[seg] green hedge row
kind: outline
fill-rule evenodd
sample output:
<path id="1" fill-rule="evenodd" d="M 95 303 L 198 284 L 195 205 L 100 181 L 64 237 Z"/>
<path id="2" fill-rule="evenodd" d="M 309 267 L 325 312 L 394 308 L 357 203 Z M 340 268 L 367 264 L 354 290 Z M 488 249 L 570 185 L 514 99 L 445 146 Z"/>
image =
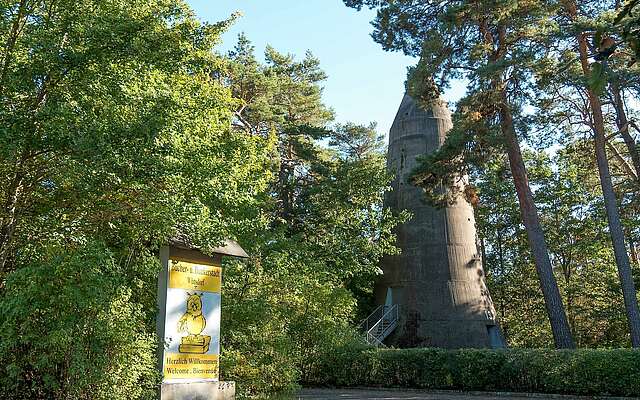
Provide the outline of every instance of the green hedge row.
<path id="1" fill-rule="evenodd" d="M 640 396 L 640 351 L 628 349 L 602 350 L 567 350 L 525 349 L 490 350 L 467 349 L 461 350 L 426 349 L 350 349 L 328 356 L 320 360 L 304 384 L 312 386 L 371 386 L 478 391 L 495 391 L 526 392 L 591 395 Z"/>

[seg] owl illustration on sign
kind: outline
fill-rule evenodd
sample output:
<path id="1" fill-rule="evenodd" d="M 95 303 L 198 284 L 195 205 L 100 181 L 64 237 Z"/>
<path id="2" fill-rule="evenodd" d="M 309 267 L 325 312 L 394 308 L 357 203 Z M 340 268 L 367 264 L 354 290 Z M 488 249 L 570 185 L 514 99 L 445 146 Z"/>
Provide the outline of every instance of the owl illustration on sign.
<path id="1" fill-rule="evenodd" d="M 187 293 L 186 311 L 179 320 L 177 326 L 178 332 L 183 332 L 189 334 L 182 338 L 179 350 L 182 353 L 197 353 L 202 354 L 209 350 L 210 336 L 201 335 L 206 325 L 206 320 L 203 315 L 202 294 L 192 293 Z"/>

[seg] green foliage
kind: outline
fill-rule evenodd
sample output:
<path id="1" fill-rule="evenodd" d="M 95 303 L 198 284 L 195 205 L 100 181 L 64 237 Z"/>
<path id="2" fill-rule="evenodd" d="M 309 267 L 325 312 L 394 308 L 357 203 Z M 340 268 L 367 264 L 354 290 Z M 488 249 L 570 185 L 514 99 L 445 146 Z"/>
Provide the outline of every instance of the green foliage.
<path id="1" fill-rule="evenodd" d="M 107 3 L 97 1 L 5 2 L 0 40 L 6 44 L 0 78 L 0 122 L 4 128 L 0 131 L 0 203 L 4 205 L 0 213 L 0 275 L 16 268 L 12 255 L 25 241 L 33 242 L 65 232 L 65 240 L 79 240 L 86 235 L 108 236 L 111 241 L 161 243 L 178 229 L 195 238 L 217 243 L 244 223 L 247 212 L 254 204 L 253 194 L 265 185 L 266 176 L 263 172 L 265 142 L 259 139 L 229 131 L 230 109 L 235 104 L 228 90 L 215 78 L 223 63 L 211 52 L 227 22 L 214 25 L 198 23 L 184 3 L 172 0 Z M 13 23 L 22 28 L 14 32 Z"/>
<path id="2" fill-rule="evenodd" d="M 637 0 L 629 0 L 624 2 L 624 6 L 618 12 L 614 21 L 615 24 L 622 27 L 622 37 L 626 42 L 628 46 L 631 50 L 636 61 L 640 58 L 640 17 L 638 12 L 640 2 Z"/>
<path id="3" fill-rule="evenodd" d="M 583 141 L 561 149 L 551 161 L 545 152 L 527 152 L 525 155 L 532 185 L 536 187 L 535 198 L 549 244 L 550 257 L 566 308 L 569 324 L 578 347 L 628 347 L 628 336 L 619 282 L 607 230 L 598 180 L 592 172 L 595 167 L 589 157 L 591 153 L 588 142 Z M 515 192 L 510 183 L 511 176 L 507 162 L 501 157 L 486 163 L 484 170 L 475 172 L 473 179 L 480 201 L 476 209 L 478 234 L 480 238 L 488 285 L 500 319 L 501 327 L 510 347 L 548 347 L 551 342 L 551 332 L 544 318 L 544 309 L 524 229 L 521 224 Z"/>
<path id="4" fill-rule="evenodd" d="M 636 396 L 640 395 L 640 353 L 632 350 L 495 350 L 393 349 L 377 350 L 347 349 L 325 359 L 323 365 L 307 383 L 316 385 L 349 386 L 374 386 L 431 389 L 498 391 L 571 394 L 582 395 L 605 395 Z"/>
<path id="5" fill-rule="evenodd" d="M 206 247 L 254 227 L 261 216 L 262 193 L 273 176 L 268 171 L 270 140 L 230 129 L 234 106 L 238 104 L 222 80 L 224 61 L 212 51 L 230 20 L 215 24 L 200 24 L 182 0 L 120 2 L 6 1 L 1 3 L 0 36 L 3 48 L 0 58 L 0 268 L 1 331 L 2 387 L 4 397 L 43 398 L 151 398 L 157 388 L 155 326 L 156 310 L 157 248 L 178 232 L 189 237 L 195 244 Z"/>
<path id="6" fill-rule="evenodd" d="M 624 221 L 624 239 L 629 245 L 636 282 L 640 265 L 637 255 L 638 228 L 638 177 L 640 162 L 635 121 L 637 117 L 638 65 L 633 58 L 637 53 L 637 1 L 615 2 L 472 1 L 468 2 L 345 0 L 347 7 L 377 9 L 373 37 L 384 49 L 398 51 L 421 59 L 409 72 L 406 91 L 424 105 L 433 102 L 452 79 L 465 78 L 468 82 L 467 94 L 458 102 L 451 129 L 439 151 L 421 157 L 409 181 L 423 188 L 428 202 L 437 206 L 457 195 L 453 189 L 460 174 L 472 174 L 471 184 L 465 191 L 480 196 L 476 214 L 490 290 L 509 343 L 519 347 L 548 347 L 551 337 L 535 277 L 531 246 L 538 248 L 535 254 L 548 254 L 566 309 L 573 337 L 579 346 L 590 347 L 627 346 L 621 292 L 606 226 L 599 222 L 606 218 L 593 172 L 598 169 L 583 139 L 592 135 L 594 120 L 585 91 L 590 88 L 602 101 L 612 176 Z M 528 236 L 520 215 L 539 215 L 547 238 Z M 518 165 L 517 143 L 559 155 L 545 158 L 542 153 L 525 154 L 527 166 Z M 520 208 L 516 191 L 509 184 L 519 184 Z M 578 40 L 586 57 L 577 56 Z M 534 198 L 521 200 L 530 189 Z M 515 178 L 510 171 L 526 171 Z M 541 266 L 540 255 L 534 262 Z M 508 158 L 500 154 L 508 150 Z M 541 285 L 551 287 L 548 280 Z"/>
<path id="7" fill-rule="evenodd" d="M 468 174 L 483 165 L 489 160 L 500 157 L 499 151 L 503 148 L 500 131 L 486 116 L 496 113 L 494 102 L 487 101 L 486 93 L 480 91 L 471 93 L 459 102 L 458 107 L 452 118 L 454 123 L 452 128 L 447 134 L 447 138 L 438 151 L 420 156 L 416 167 L 412 172 L 408 180 L 424 189 L 426 201 L 437 206 L 449 201 L 453 201 L 458 194 L 455 190 L 457 186 L 456 182 L 462 174 Z M 451 189 L 445 191 L 440 188 L 444 187 Z"/>
<path id="8" fill-rule="evenodd" d="M 354 310 L 353 296 L 345 289 L 320 281 L 309 272 L 307 277 L 299 271 L 307 267 L 308 262 L 295 256 L 298 251 L 292 254 L 282 249 L 279 253 L 271 252 L 264 265 L 235 263 L 227 266 L 225 286 L 225 312 L 223 316 L 223 359 L 222 370 L 225 378 L 238 381 L 243 395 L 252 395 L 292 390 L 322 354 L 351 341 L 355 340 L 349 322 Z"/>
<path id="9" fill-rule="evenodd" d="M 352 160 L 355 159 L 360 160 L 364 157 L 370 156 L 376 153 L 381 153 L 384 149 L 385 145 L 383 136 L 378 135 L 375 123 L 371 123 L 367 126 L 360 125 L 352 123 L 347 123 L 343 124 L 337 124 L 331 134 L 329 145 L 338 149 L 344 157 Z"/>
<path id="10" fill-rule="evenodd" d="M 362 0 L 345 0 L 345 5 L 359 9 L 365 6 L 377 10 L 372 37 L 386 50 L 400 51 L 408 55 L 420 58 L 418 64 L 410 69 L 406 85 L 407 92 L 423 106 L 428 106 L 435 101 L 452 80 L 463 78 L 469 82 L 466 95 L 459 103 L 453 118 L 453 126 L 444 143 L 438 151 L 420 158 L 417 167 L 410 176 L 411 182 L 425 189 L 427 201 L 435 205 L 451 198 L 456 193 L 446 193 L 440 187 L 453 187 L 454 179 L 508 149 L 505 145 L 506 132 L 522 137 L 526 135 L 529 128 L 522 109 L 530 95 L 528 88 L 531 77 L 530 69 L 536 65 L 536 55 L 546 53 L 548 32 L 553 30 L 556 24 L 552 19 L 555 9 L 552 4 L 539 1 L 473 2 L 446 3 L 434 1 L 415 2 L 410 0 L 390 1 Z M 509 121 L 505 120 L 505 111 L 510 114 Z"/>
<path id="11" fill-rule="evenodd" d="M 114 254 L 98 243 L 88 243 L 82 247 L 51 247 L 24 261 L 21 269 L 9 274 L 0 303 L 0 361 L 3 365 L 0 377 L 0 395 L 6 399 L 145 399 L 154 397 L 159 377 L 156 368 L 156 343 L 154 335 L 150 333 L 148 317 L 145 313 L 144 292 L 154 282 L 157 269 L 157 262 L 145 262 L 142 256 L 138 265 L 128 265 L 118 262 Z"/>
<path id="12" fill-rule="evenodd" d="M 309 53 L 300 61 L 289 55 L 283 55 L 268 47 L 263 64 L 255 58 L 250 42 L 241 35 L 238 45 L 227 57 L 227 78 L 232 91 L 241 101 L 235 111 L 234 130 L 264 138 L 274 144 L 270 169 L 273 178 L 260 205 L 263 219 L 241 237 L 252 257 L 246 264 L 232 263 L 226 265 L 223 347 L 223 372 L 226 378 L 239 381 L 243 396 L 290 389 L 307 375 L 322 354 L 357 340 L 352 324 L 356 315 L 369 310 L 374 279 L 379 273 L 378 262 L 383 255 L 396 252 L 392 228 L 405 217 L 382 207 L 383 193 L 390 181 L 381 149 L 381 138 L 375 133 L 375 125 L 362 126 L 351 123 L 330 127 L 332 113 L 321 101 L 321 83 L 326 77 L 315 58 Z"/>
<path id="13" fill-rule="evenodd" d="M 382 196 L 389 182 L 374 125 L 347 124 L 331 129 L 332 111 L 322 103 L 321 82 L 327 78 L 310 52 L 301 61 L 267 47 L 264 64 L 255 59 L 251 44 L 244 37 L 226 58 L 212 52 L 222 32 L 235 17 L 217 24 L 200 23 L 182 0 L 120 2 L 10 1 L 1 2 L 0 39 L 4 46 L 0 61 L 0 248 L 0 358 L 3 362 L 2 394 L 14 398 L 149 398 L 156 384 L 154 351 L 156 270 L 153 252 L 178 233 L 202 248 L 217 245 L 224 238 L 239 238 L 253 257 L 248 263 L 230 263 L 225 278 L 225 301 L 222 343 L 222 376 L 240 381 L 243 395 L 292 389 L 320 355 L 356 339 L 350 324 L 359 304 L 366 308 L 380 256 L 394 251 L 392 228 L 403 219 L 382 208 Z"/>
<path id="14" fill-rule="evenodd" d="M 606 86 L 607 80 L 605 70 L 603 64 L 598 62 L 594 62 L 591 66 L 591 74 L 588 79 L 588 84 L 591 89 L 595 93 L 599 95 L 603 93 Z"/>

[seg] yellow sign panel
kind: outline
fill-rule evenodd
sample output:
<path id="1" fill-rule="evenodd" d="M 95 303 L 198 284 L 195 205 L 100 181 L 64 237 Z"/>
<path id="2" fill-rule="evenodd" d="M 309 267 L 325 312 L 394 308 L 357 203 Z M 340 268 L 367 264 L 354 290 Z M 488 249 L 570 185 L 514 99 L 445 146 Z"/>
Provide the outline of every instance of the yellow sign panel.
<path id="1" fill-rule="evenodd" d="M 218 380 L 219 363 L 219 343 L 221 270 L 220 266 L 214 266 L 175 260 L 169 260 L 168 283 L 166 302 L 163 369 L 164 381 L 181 381 Z"/>
<path id="2" fill-rule="evenodd" d="M 218 370 L 219 356 L 216 354 L 202 354 L 196 355 L 184 354 L 166 353 L 164 361 L 164 375 L 165 379 L 218 379 Z"/>
<path id="3" fill-rule="evenodd" d="M 189 290 L 193 290 L 219 293 L 221 289 L 221 268 L 216 266 L 197 264 L 181 261 L 171 260 L 169 271 L 169 288 L 173 288 Z"/>

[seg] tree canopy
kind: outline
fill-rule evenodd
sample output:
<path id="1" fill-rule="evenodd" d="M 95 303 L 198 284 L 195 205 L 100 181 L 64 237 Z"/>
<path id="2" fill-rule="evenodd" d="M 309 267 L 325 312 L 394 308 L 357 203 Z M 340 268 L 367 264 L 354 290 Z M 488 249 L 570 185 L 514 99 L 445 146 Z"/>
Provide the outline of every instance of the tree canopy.
<path id="1" fill-rule="evenodd" d="M 245 395 L 291 388 L 324 351 L 358 341 L 352 323 L 368 309 L 373 278 L 379 273 L 378 259 L 395 251 L 392 228 L 405 217 L 382 207 L 382 196 L 390 180 L 375 125 L 333 124 L 333 111 L 323 103 L 321 83 L 327 77 L 311 52 L 300 59 L 268 47 L 263 60 L 258 60 L 248 39 L 241 36 L 235 49 L 225 56 L 214 51 L 222 33 L 235 17 L 216 24 L 200 23 L 185 3 L 172 0 L 120 2 L 14 1 L 2 3 L 0 78 L 0 205 L 0 358 L 4 364 L 0 390 L 2 398 L 149 398 L 157 385 L 155 332 L 157 249 L 179 234 L 201 248 L 212 248 L 226 238 L 238 239 L 252 256 L 248 262 L 231 262 L 225 266 L 225 299 L 222 375 L 244 381 Z"/>
<path id="2" fill-rule="evenodd" d="M 284 54 L 271 46 L 258 56 L 248 36 L 240 35 L 234 48 L 223 55 L 219 48 L 222 35 L 238 16 L 214 24 L 201 22 L 183 0 L 120 1 L 0 0 L 0 393 L 0 397 L 10 399 L 142 399 L 155 397 L 160 377 L 157 370 L 156 303 L 159 248 L 178 234 L 204 250 L 230 239 L 238 240 L 250 255 L 249 260 L 224 260 L 221 378 L 242 382 L 240 395 L 248 397 L 290 389 L 316 375 L 335 353 L 347 354 L 364 346 L 355 326 L 374 308 L 372 291 L 383 255 L 396 254 L 394 227 L 412 217 L 405 211 L 385 208 L 383 198 L 393 177 L 386 169 L 385 142 L 376 125 L 335 120 L 334 110 L 322 98 L 327 75 L 312 52 L 301 55 Z M 638 2 L 511 1 L 343 0 L 348 7 L 377 9 L 372 38 L 386 50 L 401 51 L 420 60 L 408 73 L 406 91 L 426 106 L 457 79 L 468 81 L 468 91 L 456 105 L 452 128 L 440 150 L 422 157 L 409 182 L 425 189 L 425 200 L 436 206 L 451 199 L 443 188 L 468 173 L 482 259 L 502 330 L 510 347 L 604 348 L 638 346 L 634 308 L 640 274 L 640 192 Z"/>
<path id="3" fill-rule="evenodd" d="M 461 173 L 470 173 L 478 179 L 467 190 L 476 194 L 483 205 L 482 185 L 491 180 L 504 179 L 514 184 L 515 193 L 502 183 L 495 182 L 497 194 L 486 193 L 489 201 L 510 200 L 510 207 L 518 205 L 528 247 L 527 256 L 516 263 L 534 261 L 556 346 L 572 347 L 575 325 L 566 315 L 574 300 L 563 295 L 561 280 L 566 277 L 566 259 L 558 265 L 554 248 L 557 242 L 571 240 L 571 235 L 556 238 L 546 219 L 558 218 L 562 209 L 560 203 L 549 210 L 541 193 L 552 189 L 534 180 L 527 161 L 529 146 L 548 154 L 545 164 L 556 170 L 569 158 L 552 156 L 562 149 L 579 149 L 584 161 L 571 157 L 572 163 L 586 171 L 598 170 L 603 203 L 583 199 L 580 205 L 590 204 L 607 210 L 592 215 L 607 220 L 615 262 L 623 296 L 631 342 L 636 347 L 640 343 L 636 285 L 638 261 L 635 233 L 632 201 L 637 195 L 638 130 L 633 127 L 637 101 L 637 88 L 632 1 L 624 5 L 617 2 L 482 2 L 389 1 L 345 0 L 345 5 L 359 9 L 366 6 L 377 10 L 372 37 L 386 50 L 400 51 L 419 58 L 418 64 L 408 72 L 407 91 L 426 105 L 442 93 L 452 80 L 465 79 L 469 83 L 467 94 L 457 103 L 453 127 L 440 150 L 421 159 L 410 181 L 426 189 L 427 200 L 435 204 L 451 199 L 441 186 L 451 186 Z M 505 261 L 516 262 L 505 244 L 515 239 L 504 237 L 503 216 L 495 215 L 498 226 L 490 226 L 500 234 L 485 232 L 493 238 L 486 246 L 488 269 L 492 269 L 490 262 L 500 262 L 497 271 L 504 271 Z M 502 171 L 500 176 L 491 175 L 497 159 L 504 161 L 506 155 L 510 171 Z M 595 156 L 584 152 L 585 139 L 593 135 Z M 571 254 L 582 244 L 582 240 L 563 244 Z M 519 232 L 511 209 L 510 232 Z M 564 218 L 574 217 L 578 204 L 570 207 Z M 598 262 L 607 257 L 592 247 L 590 254 L 600 254 Z M 478 219 L 481 226 L 491 216 L 486 214 Z M 493 260 L 490 253 L 496 249 L 500 255 Z M 521 270 L 515 276 L 523 279 Z M 512 203 L 514 194 L 519 202 Z"/>

